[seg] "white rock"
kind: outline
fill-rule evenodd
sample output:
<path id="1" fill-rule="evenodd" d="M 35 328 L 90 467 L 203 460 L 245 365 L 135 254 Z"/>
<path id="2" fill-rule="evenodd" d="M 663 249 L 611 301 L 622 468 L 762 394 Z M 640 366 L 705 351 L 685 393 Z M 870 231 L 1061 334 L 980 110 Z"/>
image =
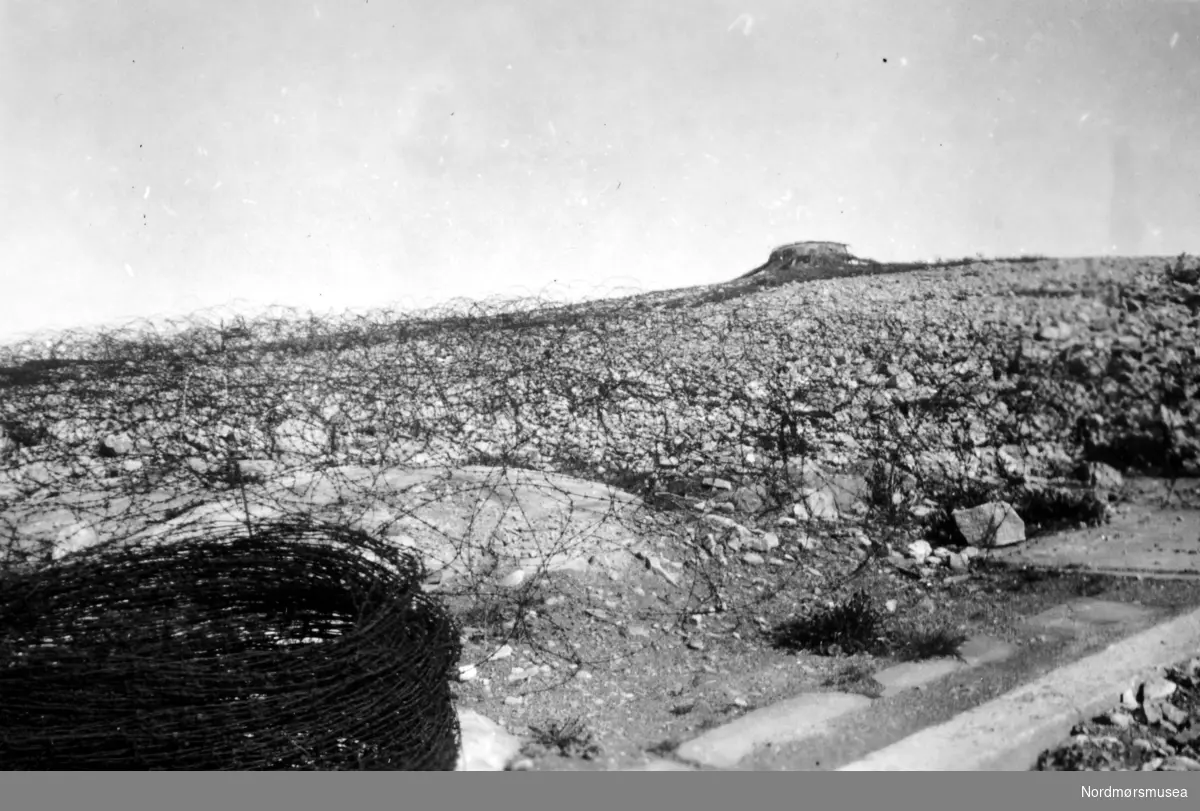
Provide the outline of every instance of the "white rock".
<path id="1" fill-rule="evenodd" d="M 496 661 L 508 658 L 512 656 L 514 651 L 510 645 L 506 644 L 497 649 L 489 658 L 489 661 Z"/>
<path id="2" fill-rule="evenodd" d="M 1048 325 L 1044 327 L 1039 331 L 1038 335 L 1041 339 L 1049 341 L 1058 341 L 1068 339 L 1073 331 L 1072 325 L 1060 322 L 1059 323 Z"/>
<path id="3" fill-rule="evenodd" d="M 1140 698 L 1143 703 L 1156 701 L 1167 698 L 1175 693 L 1177 689 L 1177 685 L 1171 680 L 1161 677 L 1156 677 L 1146 681 L 1142 684 L 1139 692 Z"/>
<path id="4" fill-rule="evenodd" d="M 504 771 L 519 755 L 523 744 L 521 740 L 490 719 L 473 710 L 459 708 L 458 712 L 462 743 L 456 771 Z"/>
<path id="5" fill-rule="evenodd" d="M 952 514 L 957 527 L 969 545 L 993 547 L 1013 545 L 1026 539 L 1024 522 L 1007 502 L 989 502 L 970 509 L 956 510 Z"/>
<path id="6" fill-rule="evenodd" d="M 118 456 L 125 455 L 131 452 L 134 448 L 134 443 L 131 437 L 127 434 L 113 434 L 104 438 L 101 443 L 103 451 L 110 454 Z"/>
<path id="7" fill-rule="evenodd" d="M 751 533 L 749 529 L 736 521 L 727 517 L 709 514 L 702 517 L 707 524 L 736 532 L 739 538 L 744 542 Z"/>
<path id="8" fill-rule="evenodd" d="M 760 537 L 755 537 L 748 539 L 747 546 L 754 551 L 763 552 L 770 552 L 780 545 L 779 537 L 774 533 L 768 532 Z"/>
<path id="9" fill-rule="evenodd" d="M 40 485 L 49 485 L 68 477 L 70 473 L 70 469 L 62 465 L 49 464 L 42 462 L 33 462 L 19 468 L 16 473 L 19 477 Z"/>
<path id="10" fill-rule="evenodd" d="M 99 543 L 99 537 L 93 528 L 82 522 L 78 522 L 64 528 L 57 533 L 54 547 L 52 552 L 52 556 L 56 561 L 69 554 Z"/>
<path id="11" fill-rule="evenodd" d="M 907 549 L 909 556 L 919 564 L 925 562 L 930 556 L 932 552 L 932 546 L 926 541 L 922 540 L 918 540 L 908 544 Z"/>
<path id="12" fill-rule="evenodd" d="M 803 503 L 808 516 L 820 520 L 835 520 L 839 517 L 834 495 L 829 489 L 825 488 L 807 494 L 803 498 Z"/>
<path id="13" fill-rule="evenodd" d="M 285 420 L 277 426 L 274 432 L 276 447 L 282 453 L 303 456 L 318 455 L 328 451 L 331 444 L 329 435 L 323 427 L 311 421 L 292 418 Z"/>
<path id="14" fill-rule="evenodd" d="M 516 588 L 522 585 L 527 578 L 527 574 L 523 569 L 517 568 L 508 574 L 499 581 L 500 586 L 506 588 Z"/>
<path id="15" fill-rule="evenodd" d="M 1020 477 L 1024 476 L 1028 473 L 1029 467 L 1023 459 L 1018 457 L 1002 448 L 996 452 L 996 460 L 1001 471 L 1005 474 L 1012 477 Z"/>

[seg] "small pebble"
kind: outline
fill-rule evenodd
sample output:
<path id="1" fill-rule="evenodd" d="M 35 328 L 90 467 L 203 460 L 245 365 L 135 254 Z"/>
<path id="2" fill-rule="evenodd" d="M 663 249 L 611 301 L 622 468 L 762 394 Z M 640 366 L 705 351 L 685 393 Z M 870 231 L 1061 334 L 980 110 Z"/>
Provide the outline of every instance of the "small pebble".
<path id="1" fill-rule="evenodd" d="M 1162 713 L 1165 719 L 1174 725 L 1179 726 L 1183 726 L 1188 722 L 1189 718 L 1188 712 L 1170 703 L 1163 703 L 1161 707 Z"/>

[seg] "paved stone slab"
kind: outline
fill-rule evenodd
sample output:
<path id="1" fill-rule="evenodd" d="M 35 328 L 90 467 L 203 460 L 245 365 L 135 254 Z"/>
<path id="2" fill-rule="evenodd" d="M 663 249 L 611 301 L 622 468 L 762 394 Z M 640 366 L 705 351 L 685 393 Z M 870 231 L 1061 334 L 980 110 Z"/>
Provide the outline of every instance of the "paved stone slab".
<path id="1" fill-rule="evenodd" d="M 1073 635 L 1092 628 L 1118 625 L 1133 625 L 1151 621 L 1158 612 L 1144 606 L 1086 598 L 1082 598 L 1049 609 L 1025 620 L 1021 625 L 1035 632 L 1059 632 Z"/>
<path id="2" fill-rule="evenodd" d="M 968 666 L 973 667 L 1005 660 L 1012 656 L 1016 650 L 1014 646 L 1003 640 L 986 635 L 976 635 L 966 640 L 958 649 L 958 654 Z"/>
<path id="3" fill-rule="evenodd" d="M 936 680 L 965 666 L 963 662 L 953 659 L 942 658 L 913 662 L 904 662 L 885 669 L 874 674 L 874 679 L 884 687 L 881 697 L 887 698 L 909 689 L 921 686 Z"/>
<path id="4" fill-rule="evenodd" d="M 789 743 L 823 733 L 829 721 L 842 715 L 868 706 L 872 702 L 867 696 L 835 692 L 805 694 L 753 711 L 681 745 L 675 752 L 676 756 L 685 761 L 715 768 L 732 769 L 758 746 Z"/>
<path id="5" fill-rule="evenodd" d="M 1115 573 L 1172 573 L 1200 575 L 1200 510 L 1161 510 L 1141 509 L 1113 519 L 1109 525 L 1068 531 L 1031 540 L 1021 546 L 995 550 L 991 554 L 996 558 L 1010 562 L 1057 567 L 1077 567 L 1089 571 Z"/>
<path id="6" fill-rule="evenodd" d="M 1183 659 L 1193 656 L 1200 645 L 1200 609 L 1111 645 L 1106 649 L 1064 667 L 937 726 L 928 728 L 840 769 L 846 771 L 1025 771 L 1033 767 L 1039 754 L 1065 737 L 1074 724 L 1114 705 L 1128 687 Z"/>

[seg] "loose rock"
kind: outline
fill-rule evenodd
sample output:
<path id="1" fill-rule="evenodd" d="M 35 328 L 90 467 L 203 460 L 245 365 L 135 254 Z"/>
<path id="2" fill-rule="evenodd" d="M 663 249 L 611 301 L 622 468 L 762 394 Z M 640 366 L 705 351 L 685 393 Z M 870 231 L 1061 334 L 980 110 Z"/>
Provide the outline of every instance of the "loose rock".
<path id="1" fill-rule="evenodd" d="M 990 502 L 970 509 L 956 510 L 952 514 L 958 529 L 969 545 L 987 547 L 1009 546 L 1026 540 L 1024 523 L 1008 502 Z"/>

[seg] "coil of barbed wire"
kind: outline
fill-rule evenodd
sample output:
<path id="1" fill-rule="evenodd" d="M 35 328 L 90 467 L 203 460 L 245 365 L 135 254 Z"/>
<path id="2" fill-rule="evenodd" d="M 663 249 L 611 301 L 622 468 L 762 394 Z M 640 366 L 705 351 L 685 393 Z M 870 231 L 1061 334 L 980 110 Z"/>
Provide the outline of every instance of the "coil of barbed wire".
<path id="1" fill-rule="evenodd" d="M 441 606 L 420 588 L 425 575 L 419 558 L 354 529 L 301 521 L 288 521 L 252 528 L 228 528 L 178 542 L 97 545 L 35 570 L 5 576 L 0 599 L 0 768 L 71 770 L 329 770 L 362 769 L 453 770 L 457 761 L 460 735 L 449 684 L 461 651 L 457 627 Z"/>

